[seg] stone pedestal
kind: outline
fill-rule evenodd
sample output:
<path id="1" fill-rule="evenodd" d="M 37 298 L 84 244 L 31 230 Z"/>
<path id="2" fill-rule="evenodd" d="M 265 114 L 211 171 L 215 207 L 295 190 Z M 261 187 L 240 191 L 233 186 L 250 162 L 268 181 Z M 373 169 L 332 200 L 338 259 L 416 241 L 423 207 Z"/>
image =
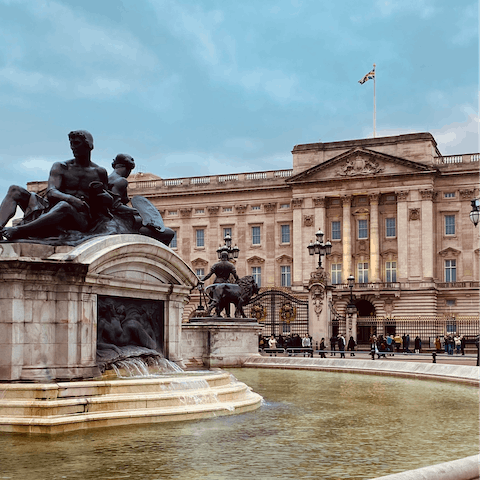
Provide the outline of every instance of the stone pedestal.
<path id="1" fill-rule="evenodd" d="M 97 296 L 104 296 L 162 301 L 164 306 L 163 354 L 173 361 L 181 361 L 181 320 L 183 307 L 188 300 L 190 291 L 198 281 L 194 272 L 170 249 L 156 240 L 142 235 L 127 234 L 93 238 L 76 247 L 54 247 L 46 245 L 22 243 L 0 243 L 0 381 L 48 381 L 92 378 L 99 373 L 96 363 L 97 325 Z"/>
<path id="2" fill-rule="evenodd" d="M 258 339 L 262 329 L 255 319 L 228 319 L 221 317 L 200 317 L 190 319 L 191 322 L 182 324 L 182 356 L 186 367 L 210 368 L 215 367 L 241 367 L 246 359 L 254 355 L 258 355 Z"/>
<path id="3" fill-rule="evenodd" d="M 331 333 L 329 329 L 330 309 L 331 297 L 332 299 L 331 289 L 327 285 L 327 276 L 323 268 L 317 268 L 316 272 L 312 272 L 308 287 L 309 291 L 309 332 L 312 337 L 314 342 L 320 342 L 323 337 L 328 344 Z"/>

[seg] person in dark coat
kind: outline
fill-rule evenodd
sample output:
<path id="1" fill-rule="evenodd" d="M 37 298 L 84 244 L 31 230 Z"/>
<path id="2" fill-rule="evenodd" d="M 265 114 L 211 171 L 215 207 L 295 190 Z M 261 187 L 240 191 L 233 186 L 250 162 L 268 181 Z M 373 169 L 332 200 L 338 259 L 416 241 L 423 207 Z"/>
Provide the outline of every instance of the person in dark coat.
<path id="1" fill-rule="evenodd" d="M 324 337 L 322 337 L 319 348 L 321 350 L 320 355 L 321 358 L 326 358 L 325 353 L 326 352 L 324 352 L 326 348 L 325 345 L 325 341 Z"/>
<path id="2" fill-rule="evenodd" d="M 462 335 L 461 338 L 461 354 L 464 355 L 465 355 L 465 351 L 466 339 L 464 335 Z"/>
<path id="3" fill-rule="evenodd" d="M 415 339 L 415 351 L 416 353 L 420 353 L 421 349 L 421 340 L 419 336 L 417 335 Z"/>
<path id="4" fill-rule="evenodd" d="M 351 336 L 348 343 L 347 348 L 347 350 L 351 351 L 350 356 L 355 356 L 354 350 L 355 350 L 356 343 L 353 337 L 354 336 Z"/>
<path id="5" fill-rule="evenodd" d="M 337 339 L 338 347 L 340 354 L 340 358 L 345 358 L 345 353 L 344 355 L 345 349 L 345 341 L 344 337 L 340 334 L 339 334 Z"/>
<path id="6" fill-rule="evenodd" d="M 332 337 L 330 339 L 331 352 L 331 356 L 335 356 L 335 352 L 337 343 L 337 339 L 336 337 L 332 335 Z"/>

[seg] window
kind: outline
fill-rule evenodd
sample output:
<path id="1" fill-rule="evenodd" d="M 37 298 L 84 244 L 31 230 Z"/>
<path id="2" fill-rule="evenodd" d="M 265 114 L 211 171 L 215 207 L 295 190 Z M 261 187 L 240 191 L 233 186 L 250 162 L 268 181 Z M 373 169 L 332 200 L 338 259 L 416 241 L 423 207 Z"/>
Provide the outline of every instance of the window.
<path id="1" fill-rule="evenodd" d="M 261 267 L 252 267 L 252 275 L 258 287 L 261 287 Z"/>
<path id="2" fill-rule="evenodd" d="M 252 206 L 251 209 L 254 210 L 260 210 L 261 206 L 260 208 L 260 205 L 254 205 L 256 206 Z"/>
<path id="3" fill-rule="evenodd" d="M 394 218 L 386 218 L 386 237 L 396 237 L 396 219 Z"/>
<path id="4" fill-rule="evenodd" d="M 446 215 L 445 218 L 445 235 L 455 235 L 455 215 Z"/>
<path id="5" fill-rule="evenodd" d="M 233 208 L 232 210 L 232 207 L 224 207 L 223 210 L 223 212 L 232 212 Z"/>
<path id="6" fill-rule="evenodd" d="M 340 221 L 332 221 L 331 224 L 331 236 L 332 240 L 341 240 L 341 225 Z"/>
<path id="7" fill-rule="evenodd" d="M 177 232 L 178 231 L 174 230 L 174 236 L 170 243 L 170 248 L 177 248 Z"/>
<path id="8" fill-rule="evenodd" d="M 452 259 L 454 260 L 445 260 L 445 282 L 456 282 L 456 260 Z"/>
<path id="9" fill-rule="evenodd" d="M 259 226 L 255 226 L 253 227 L 252 228 L 252 245 L 260 245 L 261 243 L 261 231 Z"/>
<path id="10" fill-rule="evenodd" d="M 290 243 L 290 225 L 281 225 L 281 243 Z"/>
<path id="11" fill-rule="evenodd" d="M 228 227 L 229 228 L 225 228 L 223 229 L 223 233 L 224 239 L 228 234 L 231 238 L 232 236 L 232 228 Z"/>
<path id="12" fill-rule="evenodd" d="M 196 231 L 196 247 L 204 247 L 205 245 L 204 231 L 203 229 L 199 229 L 197 230 Z"/>
<path id="13" fill-rule="evenodd" d="M 196 209 L 195 212 L 195 214 L 204 214 L 204 209 Z"/>
<path id="14" fill-rule="evenodd" d="M 196 270 L 196 274 L 201 280 L 205 274 L 204 268 L 197 268 Z"/>
<path id="15" fill-rule="evenodd" d="M 290 204 L 288 203 L 286 204 L 281 204 L 280 207 L 282 209 L 286 209 L 290 208 Z"/>
<path id="16" fill-rule="evenodd" d="M 446 301 L 446 305 L 450 307 L 455 306 L 456 304 L 456 300 L 454 299 L 447 299 Z"/>
<path id="17" fill-rule="evenodd" d="M 368 283 L 368 263 L 359 263 L 358 266 L 358 282 L 361 283 Z"/>
<path id="18" fill-rule="evenodd" d="M 291 285 L 291 267 L 289 266 L 281 266 L 281 286 L 284 287 L 290 287 Z"/>
<path id="19" fill-rule="evenodd" d="M 366 220 L 358 220 L 358 238 L 360 239 L 364 239 L 368 238 L 368 221 Z"/>
<path id="20" fill-rule="evenodd" d="M 176 210 L 174 211 L 168 211 L 168 215 L 171 216 L 175 216 L 177 215 L 177 211 Z"/>
<path id="21" fill-rule="evenodd" d="M 444 198 L 455 198 L 455 192 L 447 192 L 445 193 L 444 194 Z"/>
<path id="22" fill-rule="evenodd" d="M 331 278 L 332 284 L 341 284 L 342 282 L 342 264 L 332 264 L 331 267 Z"/>
<path id="23" fill-rule="evenodd" d="M 389 283 L 394 283 L 396 282 L 396 278 L 397 262 L 395 261 L 387 261 L 386 264 L 386 282 Z"/>

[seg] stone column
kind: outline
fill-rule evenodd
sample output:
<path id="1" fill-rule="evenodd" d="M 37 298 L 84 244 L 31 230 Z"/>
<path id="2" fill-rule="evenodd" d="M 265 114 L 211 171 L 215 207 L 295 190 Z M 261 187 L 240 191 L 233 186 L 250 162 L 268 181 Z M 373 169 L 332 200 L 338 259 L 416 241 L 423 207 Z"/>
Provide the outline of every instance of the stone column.
<path id="1" fill-rule="evenodd" d="M 303 198 L 292 198 L 293 216 L 293 230 L 292 234 L 293 240 L 293 276 L 292 287 L 303 288 L 303 258 L 304 250 L 307 252 L 306 245 L 303 245 L 302 236 L 302 212 Z"/>
<path id="2" fill-rule="evenodd" d="M 276 237 L 278 227 L 275 222 L 276 202 L 264 204 L 265 217 L 264 229 L 265 227 L 266 248 L 264 249 L 266 262 L 262 263 L 262 278 L 263 286 L 275 286 L 275 255 L 277 251 Z M 247 275 L 251 275 L 251 267 L 247 267 Z"/>
<path id="3" fill-rule="evenodd" d="M 434 236 L 433 219 L 434 215 L 433 206 L 433 201 L 435 197 L 435 193 L 432 189 L 419 191 L 422 197 L 421 216 L 421 230 L 422 238 L 421 242 L 422 246 L 422 276 L 424 280 L 433 281 L 434 263 Z"/>
<path id="4" fill-rule="evenodd" d="M 343 233 L 342 237 L 343 253 L 343 258 L 342 279 L 343 283 L 347 283 L 347 279 L 350 274 L 354 274 L 352 267 L 352 243 L 351 220 L 351 201 L 352 197 L 350 195 L 346 195 L 342 198 L 343 212 Z"/>
<path id="5" fill-rule="evenodd" d="M 397 270 L 398 274 L 397 281 L 402 282 L 406 282 L 408 278 L 408 205 L 407 200 L 409 192 L 407 191 L 396 192 L 397 198 L 397 241 L 398 261 Z"/>
<path id="6" fill-rule="evenodd" d="M 370 267 L 372 274 L 371 281 L 377 283 L 381 281 L 380 276 L 379 233 L 379 214 L 378 212 L 379 196 L 378 192 L 373 194 L 369 195 L 370 203 Z"/>
<path id="7" fill-rule="evenodd" d="M 319 197 L 313 198 L 314 208 L 315 206 L 314 222 L 315 232 L 320 228 L 326 235 L 327 231 L 326 220 L 325 197 Z"/>

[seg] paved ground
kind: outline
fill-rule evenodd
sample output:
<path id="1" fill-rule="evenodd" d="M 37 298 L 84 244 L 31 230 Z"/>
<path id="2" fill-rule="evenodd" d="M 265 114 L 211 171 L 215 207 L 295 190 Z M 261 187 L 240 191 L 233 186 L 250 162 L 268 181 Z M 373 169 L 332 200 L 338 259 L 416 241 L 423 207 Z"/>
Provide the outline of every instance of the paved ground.
<path id="1" fill-rule="evenodd" d="M 477 364 L 477 355 L 472 352 L 467 352 L 465 356 L 459 355 L 447 355 L 443 353 L 436 355 L 436 363 L 441 364 L 467 365 L 474 366 Z M 381 357 L 379 361 L 376 355 L 374 361 L 378 361 L 382 362 L 386 361 L 390 362 L 394 361 L 428 363 L 432 363 L 432 353 L 411 354 L 395 353 L 394 356 Z M 372 359 L 368 351 L 356 351 L 354 356 L 350 357 L 350 352 L 345 352 L 345 359 Z M 260 351 L 262 356 L 269 356 L 271 355 Z M 340 355 L 337 350 L 335 358 L 340 358 Z M 287 356 L 287 354 L 281 354 L 277 353 L 277 356 Z M 316 353 L 313 357 L 317 358 L 320 354 Z M 300 357 L 304 354 L 296 354 Z M 327 357 L 332 358 L 329 354 L 327 354 Z"/>

